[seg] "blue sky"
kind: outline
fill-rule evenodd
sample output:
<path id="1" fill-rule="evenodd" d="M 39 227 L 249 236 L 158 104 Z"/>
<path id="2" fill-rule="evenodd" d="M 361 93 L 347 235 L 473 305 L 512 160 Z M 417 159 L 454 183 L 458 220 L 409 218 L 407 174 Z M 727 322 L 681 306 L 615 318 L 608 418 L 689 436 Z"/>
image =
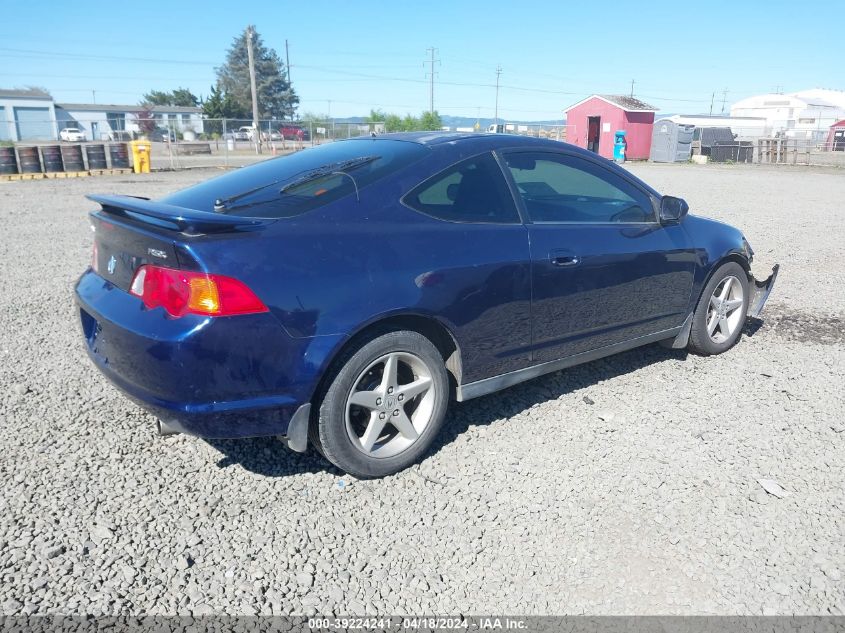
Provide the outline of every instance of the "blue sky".
<path id="1" fill-rule="evenodd" d="M 416 2 L 266 2 L 230 3 L 146 0 L 140 2 L 82 1 L 56 4 L 53 11 L 41 11 L 42 3 L 4 2 L 0 24 L 0 87 L 39 85 L 48 88 L 59 102 L 91 102 L 95 90 L 97 103 L 136 103 L 147 90 L 187 87 L 197 94 L 207 94 L 232 38 L 250 22 L 283 59 L 285 39 L 289 40 L 292 81 L 302 100 L 300 110 L 343 116 L 366 114 L 371 107 L 404 114 L 428 110 L 427 48 L 436 47 L 435 107 L 442 114 L 493 117 L 497 64 L 502 66 L 499 113 L 506 120 L 559 119 L 564 108 L 592 93 L 630 93 L 633 78 L 635 95 L 667 112 L 707 113 L 714 92 L 716 114 L 722 110 L 723 91 L 727 89 L 726 106 L 744 96 L 777 90 L 789 91 L 818 87 L 844 90 L 842 27 L 833 18 L 842 14 L 840 0 L 819 0 L 810 6 L 790 1 L 627 2 L 608 0 L 601 2 L 542 1 L 514 3 L 467 0 Z"/>

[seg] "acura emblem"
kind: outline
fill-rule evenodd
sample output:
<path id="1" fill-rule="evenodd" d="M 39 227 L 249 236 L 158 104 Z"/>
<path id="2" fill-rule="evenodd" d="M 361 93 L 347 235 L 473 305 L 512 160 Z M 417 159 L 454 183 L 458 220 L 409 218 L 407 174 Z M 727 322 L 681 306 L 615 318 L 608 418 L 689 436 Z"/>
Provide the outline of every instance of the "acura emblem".
<path id="1" fill-rule="evenodd" d="M 107 264 L 107 269 L 109 274 L 113 274 L 115 270 L 116 264 L 116 260 L 114 256 L 112 255 L 109 260 Z"/>

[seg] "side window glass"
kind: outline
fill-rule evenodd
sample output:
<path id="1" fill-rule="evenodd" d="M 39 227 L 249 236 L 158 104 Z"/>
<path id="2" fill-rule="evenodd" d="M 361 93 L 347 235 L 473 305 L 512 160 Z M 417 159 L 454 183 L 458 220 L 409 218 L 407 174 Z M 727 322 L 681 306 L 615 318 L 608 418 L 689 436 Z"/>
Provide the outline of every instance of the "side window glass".
<path id="1" fill-rule="evenodd" d="M 636 187 L 604 167 L 573 156 L 536 153 L 514 153 L 506 155 L 508 166 L 532 222 L 625 223 L 638 223 L 654 221 L 654 213 L 650 198 Z"/>
<path id="2" fill-rule="evenodd" d="M 403 200 L 405 204 L 418 211 L 436 218 L 453 222 L 486 223 L 519 223 L 520 219 L 508 186 L 494 157 L 488 153 L 461 162 L 450 167 L 422 183 L 406 195 Z"/>

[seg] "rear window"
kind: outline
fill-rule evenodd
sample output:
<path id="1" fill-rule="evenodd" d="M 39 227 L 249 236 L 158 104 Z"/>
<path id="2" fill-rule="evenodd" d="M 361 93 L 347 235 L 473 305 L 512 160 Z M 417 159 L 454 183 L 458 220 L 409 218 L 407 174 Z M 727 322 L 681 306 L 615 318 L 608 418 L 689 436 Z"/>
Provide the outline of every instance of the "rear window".
<path id="1" fill-rule="evenodd" d="M 183 190 L 162 199 L 164 203 L 208 211 L 217 210 L 218 212 L 251 217 L 274 218 L 293 217 L 347 196 L 354 195 L 375 182 L 422 158 L 428 150 L 417 143 L 384 139 L 365 139 L 330 143 L 246 167 Z"/>
<path id="2" fill-rule="evenodd" d="M 497 162 L 490 152 L 461 162 L 448 168 L 423 183 L 405 196 L 403 202 L 412 208 L 423 213 L 446 221 L 472 223 L 518 223 L 520 219 L 511 194 Z"/>

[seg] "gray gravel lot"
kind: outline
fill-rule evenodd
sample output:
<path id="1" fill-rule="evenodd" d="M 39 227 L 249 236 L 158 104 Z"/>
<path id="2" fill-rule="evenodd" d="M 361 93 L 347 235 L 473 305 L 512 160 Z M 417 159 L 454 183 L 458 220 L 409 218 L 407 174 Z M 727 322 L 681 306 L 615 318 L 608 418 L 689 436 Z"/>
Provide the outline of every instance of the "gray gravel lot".
<path id="1" fill-rule="evenodd" d="M 700 358 L 652 346 L 534 380 L 506 391 L 453 407 L 433 453 L 419 467 L 379 481 L 352 481 L 317 456 L 290 453 L 275 439 L 209 442 L 186 436 L 156 437 L 152 417 L 130 403 L 102 378 L 83 353 L 72 302 L 72 285 L 91 257 L 85 192 L 113 192 L 157 196 L 213 175 L 209 171 L 0 184 L 0 477 L 0 613 L 170 614 L 177 613 L 300 613 L 735 614 L 842 614 L 845 610 L 845 290 L 845 172 L 798 168 L 659 166 L 643 164 L 631 170 L 666 192 L 686 197 L 694 210 L 740 226 L 757 252 L 757 271 L 781 261 L 781 275 L 761 324 L 752 324 L 738 346 L 720 357 Z M 758 480 L 775 480 L 789 495 L 781 497 L 766 492 Z"/>

